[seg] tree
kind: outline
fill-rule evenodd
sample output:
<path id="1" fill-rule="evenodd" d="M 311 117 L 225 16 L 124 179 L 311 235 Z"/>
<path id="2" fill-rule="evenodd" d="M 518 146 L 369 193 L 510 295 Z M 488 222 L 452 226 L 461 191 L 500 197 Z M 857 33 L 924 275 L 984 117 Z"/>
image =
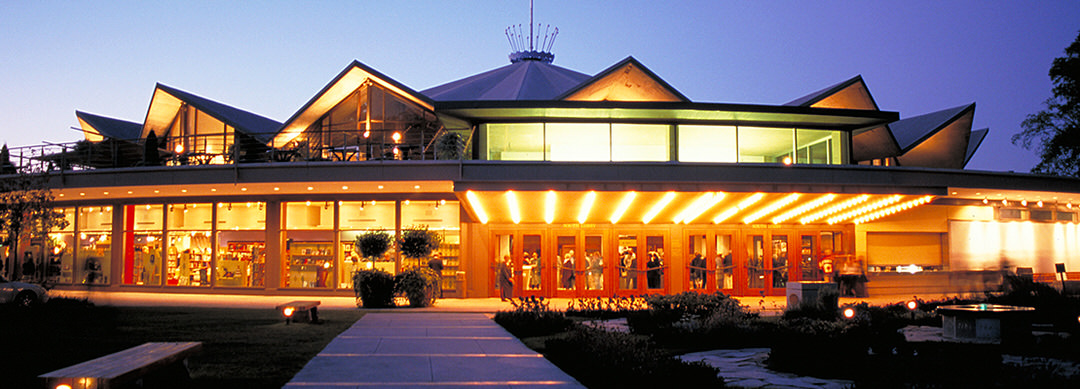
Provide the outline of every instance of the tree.
<path id="1" fill-rule="evenodd" d="M 37 240 L 42 242 L 42 253 L 48 250 L 48 233 L 54 229 L 66 227 L 68 223 L 63 214 L 53 208 L 53 195 L 47 184 L 48 176 L 44 173 L 38 173 L 21 170 L 10 176 L 0 180 L 0 228 L 5 234 L 3 245 L 10 248 L 5 267 L 10 275 L 14 278 L 18 263 L 19 246 L 21 241 L 32 241 Z"/>
<path id="2" fill-rule="evenodd" d="M 1048 73 L 1053 83 L 1053 96 L 1045 101 L 1046 109 L 1027 116 L 1022 125 L 1023 131 L 1012 136 L 1012 142 L 1028 149 L 1034 148 L 1040 155 L 1041 161 L 1032 168 L 1032 172 L 1065 176 L 1080 177 L 1080 34 L 1065 50 L 1065 56 L 1055 58 Z"/>
<path id="3" fill-rule="evenodd" d="M 438 138 L 435 146 L 436 148 L 436 159 L 443 160 L 458 160 L 464 158 L 465 143 L 460 134 L 456 132 L 448 130 L 445 130 Z"/>
<path id="4" fill-rule="evenodd" d="M 419 259 L 428 257 L 433 251 L 438 249 L 443 240 L 443 236 L 437 232 L 429 230 L 426 225 L 420 225 L 401 230 L 401 235 L 397 242 L 398 247 L 401 254 L 406 257 L 417 261 L 417 267 L 421 266 Z"/>

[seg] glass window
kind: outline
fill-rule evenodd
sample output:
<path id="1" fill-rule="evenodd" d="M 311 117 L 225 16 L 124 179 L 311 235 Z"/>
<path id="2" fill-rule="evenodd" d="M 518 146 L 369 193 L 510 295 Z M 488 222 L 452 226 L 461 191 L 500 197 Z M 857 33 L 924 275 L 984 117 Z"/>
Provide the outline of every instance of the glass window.
<path id="1" fill-rule="evenodd" d="M 539 161 L 544 160 L 544 126 L 540 123 L 492 123 L 484 125 L 486 138 L 485 146 L 488 160 L 521 161 Z"/>
<path id="2" fill-rule="evenodd" d="M 76 258 L 77 279 L 80 283 L 89 284 L 108 284 L 111 269 L 112 233 L 112 206 L 107 206 L 79 207 L 79 243 Z"/>
<path id="3" fill-rule="evenodd" d="M 680 162 L 738 162 L 738 153 L 736 133 L 736 127 L 732 126 L 678 125 L 678 157 Z"/>
<path id="4" fill-rule="evenodd" d="M 558 266 L 559 281 L 558 286 L 558 290 L 571 290 L 575 289 L 577 283 L 576 276 L 576 264 L 578 255 L 575 236 L 558 236 L 556 239 L 556 251 Z"/>
<path id="5" fill-rule="evenodd" d="M 333 236 L 335 203 L 327 201 L 314 202 L 313 201 L 285 203 L 286 230 L 285 239 L 286 254 L 282 268 L 282 282 L 284 287 L 297 288 L 327 288 L 333 286 L 334 260 Z"/>
<path id="6" fill-rule="evenodd" d="M 670 125 L 634 124 L 624 124 L 616 123 L 611 125 L 611 161 L 670 161 Z"/>
<path id="7" fill-rule="evenodd" d="M 705 259 L 708 254 L 706 247 L 706 236 L 703 234 L 690 235 L 688 242 L 688 257 L 686 261 L 687 271 L 689 275 L 689 281 L 690 289 L 702 289 L 706 288 L 706 275 L 708 272 L 708 264 Z"/>
<path id="8" fill-rule="evenodd" d="M 442 235 L 443 241 L 439 248 L 433 252 L 427 263 L 418 263 L 417 266 L 432 265 L 432 261 L 442 261 L 441 282 L 444 291 L 451 290 L 456 294 L 463 285 L 456 285 L 456 276 L 464 270 L 460 265 L 460 207 L 457 201 L 438 200 L 440 201 L 410 201 L 402 202 L 401 209 L 401 224 L 402 228 L 419 225 L 426 225 L 430 231 L 436 231 Z"/>
<path id="9" fill-rule="evenodd" d="M 236 203 L 218 203 L 217 218 L 218 231 L 216 240 L 217 254 L 216 266 L 217 270 L 216 286 L 247 287 L 265 287 L 266 256 L 265 247 L 265 205 L 260 202 L 238 202 Z"/>
<path id="10" fill-rule="evenodd" d="M 545 127 L 545 142 L 546 160 L 551 161 L 611 161 L 610 125 L 605 123 L 547 123 Z"/>
<path id="11" fill-rule="evenodd" d="M 383 231 L 389 234 L 391 239 L 395 239 L 396 207 L 394 201 L 344 201 L 339 203 L 340 255 L 341 271 L 338 278 L 339 282 L 338 288 L 352 288 L 352 276 L 355 271 L 369 269 L 376 269 L 395 274 L 395 262 L 396 254 L 393 246 L 382 256 L 375 258 L 365 258 L 355 247 L 356 238 L 370 231 Z"/>
<path id="12" fill-rule="evenodd" d="M 645 264 L 647 287 L 650 289 L 664 289 L 664 283 L 666 262 L 664 236 L 646 236 L 647 261 Z"/>
<path id="13" fill-rule="evenodd" d="M 333 201 L 307 201 L 305 202 L 290 202 L 286 204 L 286 229 L 291 230 L 316 229 L 333 229 L 334 215 Z"/>
<path id="14" fill-rule="evenodd" d="M 73 283 L 74 272 L 74 251 L 75 247 L 74 234 L 76 224 L 75 219 L 76 210 L 72 207 L 66 208 L 58 208 L 53 210 L 63 213 L 68 225 L 63 228 L 54 228 L 49 235 L 51 245 L 51 249 L 46 270 L 46 281 L 53 283 L 57 283 L 68 284 Z"/>
<path id="15" fill-rule="evenodd" d="M 842 152 L 842 132 L 830 130 L 811 130 L 799 129 L 796 133 L 797 135 L 796 148 L 796 163 L 805 164 L 839 164 L 843 163 Z"/>
<path id="16" fill-rule="evenodd" d="M 122 283 L 126 285 L 160 285 L 163 258 L 162 253 L 162 231 L 164 223 L 163 205 L 157 204 L 147 204 L 145 205 L 128 205 L 124 207 L 125 214 L 124 225 L 124 238 L 125 242 L 124 251 Z"/>
<path id="17" fill-rule="evenodd" d="M 794 130 L 781 128 L 751 127 L 738 127 L 739 162 L 768 163 L 782 163 L 784 158 L 792 156 L 794 141 Z"/>
<path id="18" fill-rule="evenodd" d="M 638 248 L 637 235 L 624 235 L 618 236 L 618 249 L 620 257 L 619 270 L 620 280 L 619 285 L 620 290 L 634 290 L 638 288 L 639 270 L 637 255 Z"/>
<path id="19" fill-rule="evenodd" d="M 211 235 L 213 205 L 209 203 L 188 203 L 184 204 L 169 204 L 166 217 L 168 226 L 167 244 L 165 256 L 166 284 L 173 286 L 193 286 L 208 287 L 211 283 L 212 272 L 211 266 L 213 250 Z"/>
<path id="20" fill-rule="evenodd" d="M 586 278 L 585 283 L 586 290 L 602 290 L 604 287 L 604 268 L 605 264 L 604 255 L 604 240 L 602 236 L 586 235 L 584 244 L 585 254 L 584 274 Z"/>
<path id="21" fill-rule="evenodd" d="M 734 288 L 734 265 L 732 255 L 733 250 L 732 241 L 732 235 L 728 234 L 716 234 L 716 256 L 714 260 L 716 266 L 717 288 L 729 290 Z"/>
<path id="22" fill-rule="evenodd" d="M 747 261 L 746 265 L 747 271 L 747 286 L 752 289 L 759 289 L 764 287 L 764 260 L 765 256 L 764 245 L 764 236 L 760 235 L 753 235 L 746 241 L 747 247 Z"/>
<path id="23" fill-rule="evenodd" d="M 542 239 L 540 235 L 525 234 L 522 239 L 523 244 L 521 257 L 523 280 L 524 278 L 523 289 L 529 291 L 539 290 L 543 287 L 544 261 L 544 257 L 542 254 Z"/>
<path id="24" fill-rule="evenodd" d="M 788 280 L 788 237 L 784 235 L 772 235 L 772 258 L 771 262 L 772 276 L 772 288 L 785 288 Z"/>

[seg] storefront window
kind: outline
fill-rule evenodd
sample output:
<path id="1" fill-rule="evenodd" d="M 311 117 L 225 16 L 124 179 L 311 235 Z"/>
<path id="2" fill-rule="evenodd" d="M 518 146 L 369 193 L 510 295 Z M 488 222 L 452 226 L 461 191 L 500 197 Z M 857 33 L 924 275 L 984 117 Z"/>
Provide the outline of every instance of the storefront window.
<path id="1" fill-rule="evenodd" d="M 211 237 L 213 209 L 212 203 L 188 203 L 186 204 L 169 204 L 167 210 L 168 231 L 166 253 L 166 284 L 173 286 L 196 286 L 207 287 L 211 285 L 212 269 L 211 264 L 212 260 L 213 248 Z"/>
<path id="2" fill-rule="evenodd" d="M 738 127 L 738 142 L 739 162 L 768 163 L 782 163 L 785 157 L 790 157 L 793 151 L 794 141 L 794 130 L 782 128 L 748 127 Z"/>
<path id="3" fill-rule="evenodd" d="M 286 232 L 285 237 L 286 258 L 282 266 L 284 288 L 327 288 L 333 286 L 334 261 L 333 230 L 335 203 L 306 201 L 285 203 Z"/>
<path id="4" fill-rule="evenodd" d="M 126 285 L 160 285 L 161 281 L 162 261 L 162 254 L 163 206 L 158 204 L 148 204 L 144 205 L 130 205 L 124 206 L 124 251 L 122 283 Z"/>
<path id="5" fill-rule="evenodd" d="M 727 162 L 731 163 L 738 162 L 738 153 L 736 131 L 736 126 L 683 125 L 678 125 L 678 159 L 682 162 Z"/>
<path id="6" fill-rule="evenodd" d="M 484 125 L 486 140 L 485 141 L 487 160 L 520 161 L 539 161 L 544 160 L 544 127 L 542 123 L 492 123 Z"/>
<path id="7" fill-rule="evenodd" d="M 670 125 L 637 124 L 627 124 L 613 123 L 611 127 L 611 161 L 661 161 L 665 162 L 670 160 Z"/>
<path id="8" fill-rule="evenodd" d="M 433 252 L 431 258 L 423 259 L 419 266 L 432 266 L 434 261 L 441 261 L 442 268 L 440 282 L 444 291 L 452 290 L 454 293 L 459 292 L 463 285 L 458 285 L 457 281 L 459 273 L 463 276 L 464 274 L 460 265 L 460 207 L 458 201 L 437 200 L 439 201 L 403 201 L 401 207 L 401 225 L 403 229 L 409 226 L 426 225 L 430 231 L 435 231 L 442 235 L 443 241 L 439 248 Z"/>
<path id="9" fill-rule="evenodd" d="M 217 238 L 216 285 L 234 287 L 264 287 L 266 265 L 265 224 L 265 205 L 260 202 L 243 202 L 239 203 L 217 203 Z"/>
<path id="10" fill-rule="evenodd" d="M 112 214 L 113 210 L 111 206 L 79 207 L 79 240 L 76 258 L 76 278 L 78 282 L 86 284 L 108 284 L 111 269 L 112 235 Z"/>
<path id="11" fill-rule="evenodd" d="M 395 201 L 345 201 L 339 203 L 340 254 L 340 273 L 338 277 L 339 288 L 352 288 L 352 278 L 354 271 L 376 269 L 395 274 L 395 261 L 396 255 L 393 246 L 383 255 L 377 258 L 366 258 L 356 249 L 355 244 L 357 237 L 369 232 L 380 231 L 388 233 L 392 240 L 395 236 L 395 224 L 396 218 Z"/>
<path id="12" fill-rule="evenodd" d="M 51 283 L 72 284 L 74 277 L 74 266 L 75 236 L 76 216 L 75 208 L 70 207 L 68 208 L 59 208 L 54 210 L 64 214 L 64 218 L 67 222 L 65 228 L 56 228 L 51 231 L 49 235 L 50 241 L 50 253 L 46 270 L 46 280 Z"/>

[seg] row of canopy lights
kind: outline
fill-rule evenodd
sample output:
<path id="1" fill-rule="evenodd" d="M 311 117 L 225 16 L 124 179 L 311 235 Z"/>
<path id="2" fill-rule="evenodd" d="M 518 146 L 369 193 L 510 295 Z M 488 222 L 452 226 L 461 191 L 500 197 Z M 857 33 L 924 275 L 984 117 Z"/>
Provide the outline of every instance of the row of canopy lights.
<path id="1" fill-rule="evenodd" d="M 797 219 L 801 225 L 823 221 L 831 225 L 848 220 L 856 223 L 865 223 L 928 203 L 935 197 L 928 195 L 904 201 L 904 195 L 893 195 L 870 202 L 871 195 L 862 194 L 818 210 L 838 197 L 835 193 L 825 194 L 771 218 L 765 219 L 802 198 L 812 196 L 800 193 L 792 193 L 762 206 L 737 221 L 745 224 L 768 222 L 774 224 L 779 224 Z M 695 220 L 720 203 L 728 195 L 723 192 L 707 192 L 700 195 L 679 212 L 672 222 L 678 224 L 687 224 Z M 725 209 L 711 220 L 715 224 L 729 222 L 732 217 L 755 206 L 766 197 L 765 193 L 758 192 L 748 196 L 737 203 Z M 653 204 L 642 218 L 642 224 L 649 224 L 655 217 L 672 203 L 677 195 L 675 191 L 669 191 Z M 585 192 L 575 220 L 582 225 L 590 220 L 597 195 L 596 191 Z M 614 224 L 619 222 L 638 196 L 637 192 L 629 191 L 624 194 L 613 212 L 607 220 Z M 508 190 L 503 195 L 511 221 L 516 224 L 522 222 L 521 209 L 517 191 Z M 551 190 L 544 195 L 544 220 L 548 225 L 554 222 L 558 201 L 558 192 Z M 466 198 L 481 224 L 486 224 L 490 219 L 477 193 L 467 190 Z"/>

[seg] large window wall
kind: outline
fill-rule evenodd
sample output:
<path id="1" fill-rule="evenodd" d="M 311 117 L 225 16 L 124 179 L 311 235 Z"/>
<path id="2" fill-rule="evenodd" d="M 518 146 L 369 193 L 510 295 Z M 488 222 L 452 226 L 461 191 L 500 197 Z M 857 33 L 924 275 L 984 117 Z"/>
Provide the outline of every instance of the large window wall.
<path id="1" fill-rule="evenodd" d="M 174 118 L 164 139 L 166 149 L 174 153 L 179 157 L 172 162 L 180 164 L 221 164 L 226 162 L 230 146 L 234 143 L 234 128 L 196 108 L 187 104 L 183 104 Z"/>
<path id="2" fill-rule="evenodd" d="M 723 125 L 686 125 L 607 123 L 489 123 L 482 125 L 482 157 L 491 160 L 591 162 L 618 161 L 670 161 L 676 159 L 681 162 L 840 164 L 847 163 L 848 134 L 842 131 Z M 673 148 L 679 157 L 673 159 Z"/>
<path id="3" fill-rule="evenodd" d="M 377 269 L 394 274 L 396 270 L 396 250 L 392 247 L 380 257 L 366 257 L 357 249 L 355 244 L 357 237 L 370 232 L 385 232 L 394 240 L 397 214 L 395 201 L 344 201 L 339 203 L 339 232 L 340 246 L 339 255 L 341 265 L 338 277 L 338 288 L 352 288 L 352 275 L 355 271 Z"/>
<path id="4" fill-rule="evenodd" d="M 181 286 L 210 287 L 213 274 L 211 263 L 213 251 L 212 243 L 213 207 L 212 203 L 184 203 L 182 204 L 170 204 L 168 210 L 168 225 L 166 255 L 166 285 Z"/>
<path id="5" fill-rule="evenodd" d="M 79 236 L 76 257 L 75 272 L 75 282 L 87 284 L 108 284 L 111 265 L 113 235 L 112 216 L 113 208 L 109 206 L 90 206 L 86 207 L 79 207 L 78 224 Z"/>
<path id="6" fill-rule="evenodd" d="M 164 205 L 156 204 L 146 204 L 144 205 L 128 205 L 124 207 L 124 243 L 123 270 L 121 283 L 125 285 L 160 285 L 163 258 L 162 251 L 163 213 Z"/>
<path id="7" fill-rule="evenodd" d="M 46 279 L 50 284 L 63 283 L 68 284 L 73 283 L 75 272 L 75 262 L 74 258 L 76 246 L 75 241 L 76 219 L 76 208 L 72 207 L 55 209 L 63 214 L 67 225 L 63 228 L 56 228 L 50 231 L 51 249 L 46 270 Z"/>
<path id="8" fill-rule="evenodd" d="M 265 287 L 266 261 L 265 205 L 261 202 L 231 202 L 217 204 L 216 261 L 216 285 L 231 287 Z"/>

